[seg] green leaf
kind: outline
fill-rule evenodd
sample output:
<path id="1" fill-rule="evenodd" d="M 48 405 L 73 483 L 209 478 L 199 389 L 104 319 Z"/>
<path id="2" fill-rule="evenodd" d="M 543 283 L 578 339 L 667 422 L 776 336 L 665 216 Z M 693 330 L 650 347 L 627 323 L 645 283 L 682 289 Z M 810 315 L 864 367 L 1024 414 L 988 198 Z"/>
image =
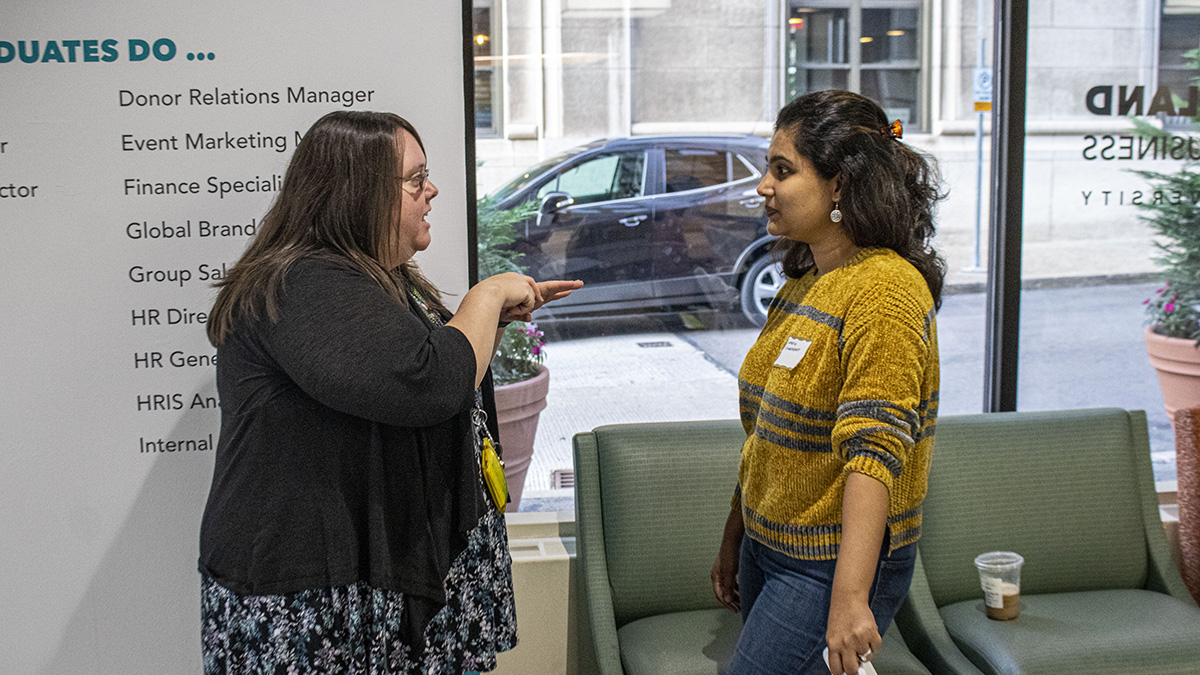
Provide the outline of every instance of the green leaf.
<path id="1" fill-rule="evenodd" d="M 1150 184 L 1146 200 L 1137 205 L 1140 211 L 1139 218 L 1149 226 L 1156 236 L 1155 246 L 1159 253 L 1153 259 L 1160 265 L 1166 285 L 1147 301 L 1148 321 L 1155 332 L 1166 336 L 1197 340 L 1200 347 L 1200 162 L 1186 162 L 1173 172 L 1161 172 L 1145 170 L 1131 170 Z M 1139 120 L 1135 122 L 1138 134 L 1153 135 L 1164 134 L 1159 130 Z"/>
<path id="2" fill-rule="evenodd" d="M 477 202 L 477 242 L 479 279 L 507 272 L 525 273 L 524 256 L 512 246 L 517 243 L 522 225 L 537 209 L 537 200 L 531 200 L 507 210 L 499 210 L 491 198 L 485 197 Z M 538 375 L 538 365 L 544 361 L 544 344 L 535 323 L 513 322 L 504 332 L 492 362 L 494 384 L 501 385 L 523 381 Z"/>

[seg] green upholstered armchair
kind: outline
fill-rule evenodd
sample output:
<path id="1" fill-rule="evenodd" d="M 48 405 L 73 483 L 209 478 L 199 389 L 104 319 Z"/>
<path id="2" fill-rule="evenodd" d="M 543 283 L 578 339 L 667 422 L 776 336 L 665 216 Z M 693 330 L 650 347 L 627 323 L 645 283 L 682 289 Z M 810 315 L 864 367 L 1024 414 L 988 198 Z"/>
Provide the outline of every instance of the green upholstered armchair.
<path id="1" fill-rule="evenodd" d="M 710 573 L 730 506 L 744 434 L 740 421 L 719 421 L 610 425 L 574 436 L 577 555 L 594 649 L 602 675 L 630 675 L 717 674 L 727 664 L 742 624 L 739 616 L 719 606 L 712 594 Z M 874 662 L 880 675 L 898 675 L 928 673 L 908 650 L 895 628 L 886 632 L 882 650 Z"/>
<path id="2" fill-rule="evenodd" d="M 1141 673 L 1200 673 L 1200 611 L 1192 601 L 1170 559 L 1152 477 L 1145 414 L 1118 409 L 1083 410 L 950 416 L 939 419 L 915 577 L 907 602 L 896 619 L 913 651 L 936 673 L 1135 675 Z M 1013 550 L 1026 558 L 1021 574 L 1021 611 L 1018 619 L 1006 622 L 986 619 L 974 556 L 990 550 Z"/>

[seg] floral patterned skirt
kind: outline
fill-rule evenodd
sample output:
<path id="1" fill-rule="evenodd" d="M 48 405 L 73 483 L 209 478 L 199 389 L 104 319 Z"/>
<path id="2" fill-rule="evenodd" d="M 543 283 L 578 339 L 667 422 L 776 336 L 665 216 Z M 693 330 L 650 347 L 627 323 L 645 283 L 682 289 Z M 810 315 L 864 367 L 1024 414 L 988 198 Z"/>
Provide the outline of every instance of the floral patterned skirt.
<path id="1" fill-rule="evenodd" d="M 276 675 L 357 674 L 366 675 L 461 675 L 466 671 L 495 669 L 497 653 L 513 648 L 517 642 L 510 559 L 503 516 L 491 508 L 469 536 L 467 547 L 454 562 L 446 578 L 447 603 L 426 626 L 424 645 L 404 645 L 398 638 L 409 600 L 402 593 L 374 588 L 362 582 L 348 586 L 307 590 L 289 594 L 245 596 L 229 591 L 206 576 L 202 580 L 202 644 L 205 675 Z"/>

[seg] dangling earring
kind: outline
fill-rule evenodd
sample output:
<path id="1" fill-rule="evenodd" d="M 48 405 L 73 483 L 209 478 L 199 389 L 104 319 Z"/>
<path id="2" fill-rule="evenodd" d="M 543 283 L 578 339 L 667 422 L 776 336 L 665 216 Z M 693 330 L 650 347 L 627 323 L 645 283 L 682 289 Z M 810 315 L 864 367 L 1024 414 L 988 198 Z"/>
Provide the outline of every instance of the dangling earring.
<path id="1" fill-rule="evenodd" d="M 830 213 L 830 220 L 835 223 L 841 222 L 842 218 L 842 213 L 839 208 L 839 202 L 835 201 L 833 210 Z"/>

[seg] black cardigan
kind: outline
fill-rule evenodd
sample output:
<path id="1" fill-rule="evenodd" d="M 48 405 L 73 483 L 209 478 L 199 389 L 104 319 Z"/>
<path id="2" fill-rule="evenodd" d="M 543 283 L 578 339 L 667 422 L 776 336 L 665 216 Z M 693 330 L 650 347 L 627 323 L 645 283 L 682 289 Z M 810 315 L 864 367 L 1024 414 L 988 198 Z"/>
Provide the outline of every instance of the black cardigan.
<path id="1" fill-rule="evenodd" d="M 277 594 L 363 582 L 426 600 L 416 630 L 445 602 L 443 580 L 487 506 L 479 487 L 469 416 L 474 403 L 475 354 L 465 335 L 453 327 L 434 327 L 417 307 L 401 305 L 369 277 L 348 264 L 305 258 L 288 272 L 277 320 L 239 321 L 217 352 L 217 381 L 222 417 L 212 485 L 201 525 L 199 571 L 239 594 Z M 495 436 L 495 413 L 490 376 L 484 381 L 485 409 Z"/>

